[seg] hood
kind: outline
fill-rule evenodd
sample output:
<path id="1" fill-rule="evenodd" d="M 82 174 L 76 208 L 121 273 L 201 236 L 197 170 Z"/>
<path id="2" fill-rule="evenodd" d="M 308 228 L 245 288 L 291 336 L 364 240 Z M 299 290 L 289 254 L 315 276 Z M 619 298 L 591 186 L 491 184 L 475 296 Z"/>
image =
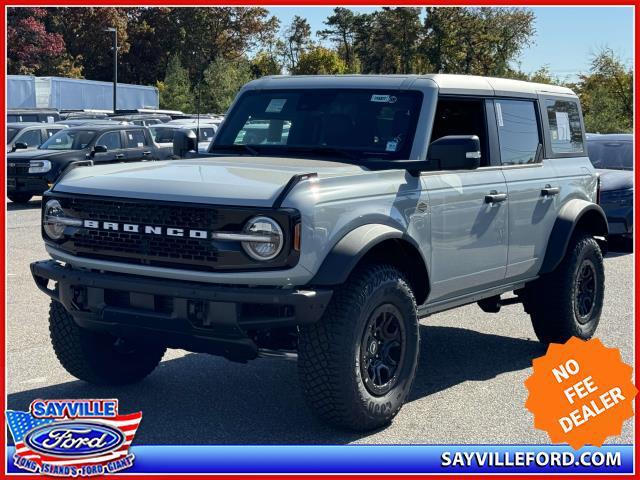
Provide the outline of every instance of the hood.
<path id="1" fill-rule="evenodd" d="M 26 162 L 33 159 L 47 159 L 56 158 L 79 157 L 84 160 L 86 153 L 84 150 L 49 150 L 33 149 L 31 150 L 20 150 L 7 154 L 7 160 L 10 161 L 18 161 L 16 162 L 24 161 Z"/>
<path id="2" fill-rule="evenodd" d="M 601 191 L 609 191 L 633 188 L 633 171 L 605 169 L 596 169 L 597 173 L 600 179 L 600 187 Z"/>
<path id="3" fill-rule="evenodd" d="M 307 159 L 260 157 L 212 157 L 205 159 L 191 159 L 156 162 L 141 162 L 77 168 L 69 172 L 53 189 L 57 192 L 155 200 L 243 206 L 271 206 L 292 176 L 296 174 L 317 173 L 320 178 L 361 173 L 364 169 L 353 165 Z"/>

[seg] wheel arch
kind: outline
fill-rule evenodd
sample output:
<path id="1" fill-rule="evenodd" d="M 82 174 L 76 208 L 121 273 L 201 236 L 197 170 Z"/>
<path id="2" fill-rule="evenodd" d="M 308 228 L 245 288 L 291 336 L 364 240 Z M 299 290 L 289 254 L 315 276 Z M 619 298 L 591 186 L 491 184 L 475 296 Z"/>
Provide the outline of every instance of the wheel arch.
<path id="1" fill-rule="evenodd" d="M 573 199 L 566 203 L 560 210 L 547 243 L 547 247 L 540 274 L 549 273 L 555 269 L 565 256 L 569 243 L 574 233 L 578 230 L 587 232 L 594 236 L 606 237 L 608 234 L 608 224 L 605 213 L 599 205 L 580 199 Z"/>
<path id="2" fill-rule="evenodd" d="M 428 272 L 426 263 L 415 241 L 398 229 L 383 224 L 368 224 L 356 228 L 340 239 L 325 258 L 320 268 L 310 283 L 314 285 L 339 285 L 344 283 L 355 268 L 365 262 L 372 262 L 385 263 L 395 266 L 405 274 L 416 299 L 416 303 L 421 306 L 426 300 L 430 289 Z"/>

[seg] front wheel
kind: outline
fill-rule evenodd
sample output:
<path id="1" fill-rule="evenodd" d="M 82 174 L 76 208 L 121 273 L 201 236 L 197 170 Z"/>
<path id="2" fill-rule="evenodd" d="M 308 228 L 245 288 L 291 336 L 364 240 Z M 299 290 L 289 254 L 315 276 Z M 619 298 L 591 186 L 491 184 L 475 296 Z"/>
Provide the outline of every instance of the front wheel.
<path id="1" fill-rule="evenodd" d="M 360 268 L 352 274 L 349 280 L 336 291 L 322 319 L 315 324 L 301 327 L 299 341 L 299 372 L 304 393 L 310 406 L 319 417 L 336 427 L 359 431 L 371 430 L 388 424 L 402 407 L 411 389 L 418 361 L 419 345 L 418 317 L 414 296 L 403 274 L 390 265 L 372 265 Z"/>
<path id="2" fill-rule="evenodd" d="M 586 340 L 593 336 L 598 325 L 603 306 L 605 279 L 603 258 L 599 245 L 591 235 L 583 232 L 577 232 L 570 242 L 565 257 L 557 268 L 551 273 L 540 278 L 526 287 L 523 300 L 526 311 L 530 314 L 534 330 L 540 341 L 544 343 L 564 343 L 573 336 Z"/>
<path id="3" fill-rule="evenodd" d="M 115 337 L 105 333 L 98 333 L 81 328 L 75 322 L 72 317 L 59 302 L 52 300 L 50 307 L 49 325 L 52 344 L 57 358 L 66 371 L 75 377 L 86 382 L 99 385 L 114 385 L 134 383 L 141 380 L 153 371 L 161 360 L 166 350 L 163 346 L 142 343 Z"/>

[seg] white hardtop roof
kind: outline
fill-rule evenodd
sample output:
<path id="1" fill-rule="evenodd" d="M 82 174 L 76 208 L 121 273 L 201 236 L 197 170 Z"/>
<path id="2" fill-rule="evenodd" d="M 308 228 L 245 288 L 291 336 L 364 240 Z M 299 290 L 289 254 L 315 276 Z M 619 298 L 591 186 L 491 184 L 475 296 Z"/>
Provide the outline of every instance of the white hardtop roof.
<path id="1" fill-rule="evenodd" d="M 574 92 L 568 88 L 560 86 L 500 78 L 465 75 L 441 74 L 426 74 L 424 75 L 331 75 L 269 76 L 250 82 L 246 88 L 255 89 L 303 88 L 368 88 L 409 89 L 421 80 L 432 80 L 438 87 L 441 94 L 457 94 L 503 96 L 534 96 L 540 93 L 554 95 L 566 95 L 575 96 Z"/>

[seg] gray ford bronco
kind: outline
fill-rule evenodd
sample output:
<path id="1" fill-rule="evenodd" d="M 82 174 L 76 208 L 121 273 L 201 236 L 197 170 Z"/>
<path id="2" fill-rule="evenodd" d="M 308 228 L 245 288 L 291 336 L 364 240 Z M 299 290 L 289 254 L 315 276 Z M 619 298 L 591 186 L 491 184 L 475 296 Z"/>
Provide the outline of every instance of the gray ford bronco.
<path id="1" fill-rule="evenodd" d="M 177 137 L 174 146 L 178 160 L 96 166 L 81 165 L 68 171 L 43 197 L 42 232 L 51 259 L 30 265 L 37 286 L 52 298 L 49 321 L 53 347 L 64 369 L 78 378 L 96 384 L 124 384 L 141 380 L 158 365 L 167 347 L 209 353 L 242 362 L 262 356 L 297 358 L 302 388 L 314 413 L 336 426 L 358 430 L 374 429 L 390 422 L 408 397 L 418 364 L 420 317 L 475 302 L 486 312 L 498 312 L 503 304 L 521 302 L 541 343 L 564 342 L 573 335 L 586 340 L 594 334 L 601 314 L 605 286 L 602 253 L 608 231 L 606 217 L 596 203 L 599 183 L 587 155 L 582 115 L 577 96 L 567 88 L 502 79 L 437 74 L 414 76 L 269 77 L 251 82 L 240 91 L 206 154 L 198 154 L 195 138 L 190 132 Z"/>

